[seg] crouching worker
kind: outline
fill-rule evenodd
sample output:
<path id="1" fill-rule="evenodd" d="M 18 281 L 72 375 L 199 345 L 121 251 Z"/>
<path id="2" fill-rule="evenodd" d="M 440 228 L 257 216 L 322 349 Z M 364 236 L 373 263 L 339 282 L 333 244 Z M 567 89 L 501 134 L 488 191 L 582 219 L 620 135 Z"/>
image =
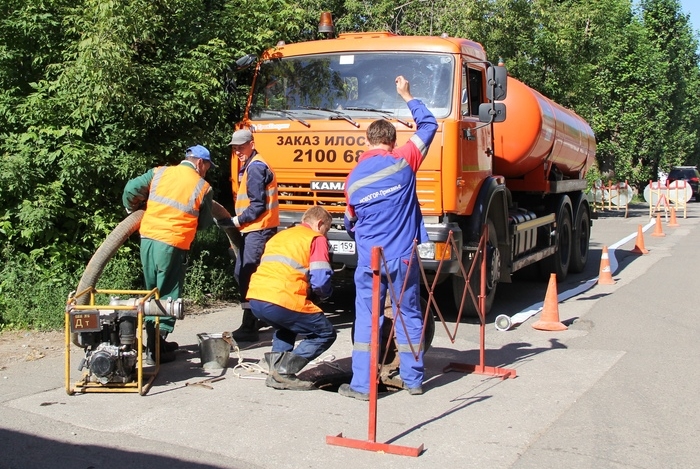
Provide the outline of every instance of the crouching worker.
<path id="1" fill-rule="evenodd" d="M 311 301 L 312 295 L 322 301 L 330 297 L 332 292 L 331 277 L 333 272 L 330 264 L 326 234 L 330 228 L 332 219 L 328 211 L 319 206 L 314 206 L 304 213 L 301 224 L 277 233 L 267 242 L 259 266 L 251 278 L 247 294 L 253 314 L 274 328 L 272 351 L 264 355 L 269 369 L 266 385 L 275 389 L 306 390 L 313 389 L 313 382 L 301 380 L 296 376 L 309 362 L 330 348 L 337 336 L 332 324 L 325 316 L 322 310 Z M 294 349 L 296 335 L 306 336 Z"/>

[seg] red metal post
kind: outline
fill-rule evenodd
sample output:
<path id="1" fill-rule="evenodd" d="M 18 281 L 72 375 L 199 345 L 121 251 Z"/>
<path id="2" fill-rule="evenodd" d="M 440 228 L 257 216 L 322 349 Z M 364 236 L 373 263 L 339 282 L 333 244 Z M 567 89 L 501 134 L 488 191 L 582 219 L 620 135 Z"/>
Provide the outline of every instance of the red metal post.
<path id="1" fill-rule="evenodd" d="M 379 323 L 380 299 L 380 286 L 381 282 L 380 261 L 381 256 L 380 247 L 374 246 L 371 252 L 371 268 L 373 273 L 372 302 L 372 324 L 370 346 L 369 387 L 369 416 L 368 441 L 376 442 L 377 402 L 378 387 L 377 378 L 378 374 L 379 334 Z"/>
<path id="2" fill-rule="evenodd" d="M 486 257 L 487 259 L 486 252 L 487 246 L 485 241 L 489 239 L 488 226 L 486 223 L 483 227 L 483 233 L 482 235 L 483 243 L 481 243 L 481 262 L 480 281 L 479 304 L 480 332 L 480 364 L 478 372 L 480 373 L 484 373 L 485 361 L 485 319 L 486 313 L 485 309 L 486 287 L 486 270 L 487 266 Z"/>

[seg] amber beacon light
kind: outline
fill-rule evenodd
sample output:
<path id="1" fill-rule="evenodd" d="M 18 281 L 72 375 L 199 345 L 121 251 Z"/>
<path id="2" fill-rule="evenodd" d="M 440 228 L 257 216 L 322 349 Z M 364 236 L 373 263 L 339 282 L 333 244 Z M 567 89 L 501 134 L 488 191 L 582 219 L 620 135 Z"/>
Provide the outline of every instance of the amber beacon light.
<path id="1" fill-rule="evenodd" d="M 334 27 L 331 12 L 322 12 L 319 23 L 318 32 L 321 33 L 334 34 Z"/>

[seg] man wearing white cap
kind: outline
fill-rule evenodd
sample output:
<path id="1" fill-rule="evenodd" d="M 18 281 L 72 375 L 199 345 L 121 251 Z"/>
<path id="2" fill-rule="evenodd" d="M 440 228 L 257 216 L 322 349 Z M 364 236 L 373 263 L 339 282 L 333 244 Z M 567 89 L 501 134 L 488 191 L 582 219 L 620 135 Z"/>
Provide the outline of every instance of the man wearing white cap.
<path id="1" fill-rule="evenodd" d="M 141 237 L 140 254 L 146 287 L 149 291 L 157 286 L 161 299 L 170 298 L 177 299 L 183 296 L 186 257 L 197 230 L 207 229 L 213 222 L 211 209 L 213 196 L 211 187 L 204 179 L 209 167 L 217 167 L 212 161 L 208 150 L 202 144 L 187 148 L 184 159 L 178 166 L 164 166 L 153 168 L 142 175 L 128 181 L 123 192 L 123 203 L 128 212 L 146 207 L 139 229 Z M 168 333 L 173 331 L 176 320 L 171 317 L 162 317 L 160 321 L 160 333 L 163 338 L 160 342 L 160 359 L 162 363 L 174 360 L 178 344 L 164 340 Z M 155 364 L 155 316 L 146 316 L 145 321 L 147 336 L 147 350 L 146 363 Z"/>
<path id="2" fill-rule="evenodd" d="M 232 155 L 238 159 L 232 161 L 232 186 L 235 199 L 235 215 L 232 219 L 233 224 L 240 229 L 243 239 L 239 255 L 236 260 L 234 275 L 238 283 L 242 301 L 243 312 L 242 325 L 231 334 L 236 342 L 250 342 L 257 341 L 260 322 L 253 314 L 246 299 L 250 279 L 260 262 L 266 242 L 276 233 L 279 225 L 279 210 L 276 178 L 271 168 L 256 151 L 253 136 L 250 130 L 242 129 L 234 132 L 229 144 L 232 148 Z"/>

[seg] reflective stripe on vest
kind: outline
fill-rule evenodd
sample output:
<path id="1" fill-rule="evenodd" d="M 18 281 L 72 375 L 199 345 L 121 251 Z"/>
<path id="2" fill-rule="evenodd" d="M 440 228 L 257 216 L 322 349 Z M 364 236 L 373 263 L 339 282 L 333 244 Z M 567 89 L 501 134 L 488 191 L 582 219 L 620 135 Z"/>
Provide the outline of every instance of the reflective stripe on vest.
<path id="1" fill-rule="evenodd" d="M 272 176 L 272 181 L 265 187 L 265 211 L 254 221 L 247 223 L 242 223 L 240 227 L 242 233 L 277 227 L 279 226 L 279 209 L 277 182 L 275 174 L 271 170 Z M 235 205 L 235 212 L 238 217 L 250 206 L 250 200 L 247 193 L 247 180 L 248 174 L 246 170 L 243 174 L 236 196 Z M 250 160 L 249 165 L 255 162 L 261 162 L 269 168 L 269 165 L 256 153 Z"/>
<path id="2" fill-rule="evenodd" d="M 310 287 L 309 276 L 311 247 L 314 239 L 322 235 L 305 226 L 299 225 L 277 233 L 267 242 L 260 264 L 251 277 L 246 298 L 269 302 L 299 313 L 315 313 L 323 311 L 307 298 L 308 291 Z"/>
<path id="3" fill-rule="evenodd" d="M 147 206 L 140 227 L 141 236 L 163 242 L 167 244 L 188 251 L 196 233 L 199 211 L 202 201 L 210 188 L 209 184 L 189 165 L 179 165 L 170 167 L 159 167 L 154 170 L 154 175 L 150 185 Z"/>
<path id="4" fill-rule="evenodd" d="M 410 165 L 408 163 L 405 159 L 401 158 L 395 163 L 374 173 L 364 177 L 354 182 L 347 190 L 348 199 L 350 200 L 354 192 L 362 188 L 363 187 L 376 182 L 387 177 L 389 177 L 399 172 Z"/>

